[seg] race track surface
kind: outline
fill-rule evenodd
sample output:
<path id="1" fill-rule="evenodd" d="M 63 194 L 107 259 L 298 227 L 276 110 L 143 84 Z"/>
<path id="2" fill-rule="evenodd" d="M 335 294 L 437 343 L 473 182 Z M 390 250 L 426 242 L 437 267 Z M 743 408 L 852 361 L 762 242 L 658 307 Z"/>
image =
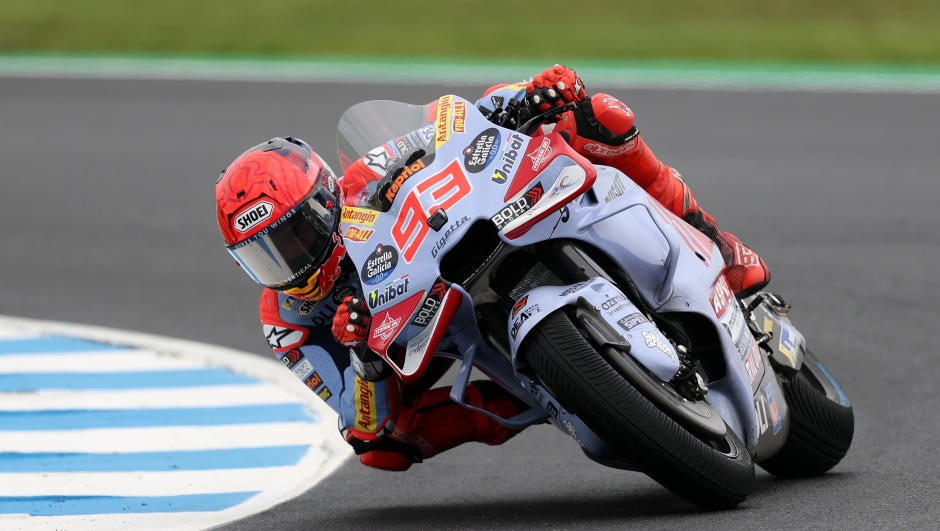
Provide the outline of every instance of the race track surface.
<path id="1" fill-rule="evenodd" d="M 401 474 L 381 473 L 350 462 L 302 497 L 222 529 L 518 529 L 853 528 L 936 528 L 940 513 L 940 403 L 937 340 L 940 249 L 940 119 L 940 96 L 707 92 L 636 90 L 611 92 L 632 106 L 645 139 L 660 157 L 681 171 L 707 210 L 766 259 L 774 273 L 771 286 L 795 306 L 790 316 L 851 397 L 856 415 L 855 441 L 846 459 L 832 473 L 811 480 L 781 481 L 759 471 L 757 491 L 736 511 L 702 513 L 639 474 L 606 469 L 587 460 L 572 440 L 549 426 L 534 427 L 498 448 L 469 443 Z M 269 356 L 257 318 L 258 290 L 223 250 L 213 212 L 213 187 L 217 174 L 242 151 L 275 135 L 296 135 L 316 146 L 337 169 L 333 128 L 346 107 L 366 99 L 397 99 L 420 104 L 449 91 L 473 99 L 483 87 L 459 87 L 28 79 L 1 78 L 0 97 L 0 314 L 116 327 L 202 341 Z"/>

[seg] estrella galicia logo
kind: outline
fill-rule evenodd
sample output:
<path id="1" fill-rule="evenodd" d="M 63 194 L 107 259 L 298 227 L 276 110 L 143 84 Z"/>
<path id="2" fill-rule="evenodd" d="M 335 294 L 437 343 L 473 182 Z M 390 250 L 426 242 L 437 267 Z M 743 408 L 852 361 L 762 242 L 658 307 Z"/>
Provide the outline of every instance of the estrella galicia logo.
<path id="1" fill-rule="evenodd" d="M 361 276 L 362 280 L 365 284 L 372 285 L 378 284 L 390 276 L 393 272 L 398 263 L 399 256 L 397 250 L 392 246 L 379 244 L 361 268 Z"/>
<path id="2" fill-rule="evenodd" d="M 465 148 L 463 152 L 465 156 L 464 163 L 466 170 L 470 173 L 477 173 L 481 171 L 494 160 L 499 148 L 501 142 L 499 131 L 495 128 L 489 128 L 478 135 L 471 141 L 470 145 Z"/>

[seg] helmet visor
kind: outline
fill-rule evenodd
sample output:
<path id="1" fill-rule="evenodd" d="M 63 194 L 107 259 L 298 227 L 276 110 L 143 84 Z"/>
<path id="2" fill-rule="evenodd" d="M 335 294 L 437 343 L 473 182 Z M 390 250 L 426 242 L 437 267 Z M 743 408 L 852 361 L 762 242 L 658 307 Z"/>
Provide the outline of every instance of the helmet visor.
<path id="1" fill-rule="evenodd" d="M 332 235 L 338 221 L 336 200 L 325 188 L 319 187 L 312 195 L 261 232 L 245 241 L 226 248 L 255 281 L 269 288 L 282 289 L 301 282 L 308 273 L 316 270 L 327 256 L 334 242 Z"/>

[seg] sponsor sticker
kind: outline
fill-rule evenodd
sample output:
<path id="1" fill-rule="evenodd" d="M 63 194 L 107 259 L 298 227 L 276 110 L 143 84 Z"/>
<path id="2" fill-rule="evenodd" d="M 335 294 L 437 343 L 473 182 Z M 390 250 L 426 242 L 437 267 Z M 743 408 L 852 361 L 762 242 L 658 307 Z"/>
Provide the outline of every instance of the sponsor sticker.
<path id="1" fill-rule="evenodd" d="M 420 159 L 412 164 L 403 168 L 401 172 L 397 174 L 393 180 L 389 183 L 388 187 L 385 191 L 385 197 L 390 203 L 394 202 L 398 192 L 406 180 L 422 169 L 426 168 L 426 162 L 422 159 Z"/>
<path id="2" fill-rule="evenodd" d="M 300 363 L 296 365 L 291 369 L 295 376 L 296 376 L 303 381 L 307 375 L 311 373 L 314 369 L 312 365 L 308 360 L 304 358 Z"/>
<path id="3" fill-rule="evenodd" d="M 504 151 L 499 156 L 499 160 L 500 166 L 494 170 L 491 180 L 499 184 L 506 184 L 513 174 L 520 152 L 525 145 L 525 140 L 519 133 L 510 133 L 506 140 Z"/>
<path id="4" fill-rule="evenodd" d="M 432 257 L 436 257 L 445 246 L 450 237 L 462 226 L 468 222 L 469 222 L 470 218 L 465 216 L 458 220 L 457 220 L 449 225 L 448 229 L 445 230 L 440 238 L 431 249 Z"/>
<path id="5" fill-rule="evenodd" d="M 378 212 L 372 210 L 354 207 L 343 207 L 341 215 L 341 222 L 350 223 L 356 223 L 367 226 L 373 226 L 378 217 Z"/>
<path id="6" fill-rule="evenodd" d="M 392 318 L 390 314 L 386 313 L 385 318 L 381 324 L 374 329 L 373 338 L 380 338 L 384 340 L 388 339 L 397 329 L 401 321 L 401 318 Z"/>
<path id="7" fill-rule="evenodd" d="M 356 411 L 356 419 L 355 423 L 357 428 L 370 433 L 375 431 L 376 427 L 376 395 L 375 383 L 364 380 L 357 376 L 355 377 L 354 404 Z"/>
<path id="8" fill-rule="evenodd" d="M 388 283 L 384 286 L 369 293 L 367 300 L 370 308 L 374 309 L 396 299 L 403 297 L 408 292 L 410 280 L 407 275 L 405 275 Z"/>
<path id="9" fill-rule="evenodd" d="M 334 304 L 338 305 L 344 301 L 346 297 L 354 295 L 356 292 L 356 288 L 347 284 L 346 286 L 337 287 L 333 292 L 331 299 Z"/>
<path id="10" fill-rule="evenodd" d="M 243 233 L 247 232 L 272 216 L 274 210 L 273 204 L 267 201 L 261 201 L 251 206 L 233 219 L 233 228 L 238 232 Z"/>
<path id="11" fill-rule="evenodd" d="M 620 179 L 619 175 L 616 175 L 614 180 L 604 200 L 606 204 L 620 196 L 625 192 L 625 187 L 623 183 Z"/>
<path id="12" fill-rule="evenodd" d="M 438 101 L 438 109 L 435 133 L 436 148 L 438 149 L 449 140 L 450 132 L 449 124 L 451 115 L 451 107 L 453 99 L 453 95 L 447 95 L 442 97 Z"/>
<path id="13" fill-rule="evenodd" d="M 466 102 L 462 100 L 454 101 L 454 117 L 452 127 L 453 133 L 465 133 L 466 111 Z"/>
<path id="14" fill-rule="evenodd" d="M 323 384 L 323 380 L 315 370 L 304 382 L 306 386 L 310 389 L 315 391 L 319 386 Z"/>
<path id="15" fill-rule="evenodd" d="M 298 316 L 302 317 L 306 317 L 310 316 L 318 305 L 320 301 L 314 301 L 304 300 L 297 308 Z"/>
<path id="16" fill-rule="evenodd" d="M 714 311 L 719 319 L 723 316 L 729 305 L 733 300 L 733 296 L 731 291 L 724 276 L 720 276 L 718 280 L 715 284 L 711 292 L 709 299 Z"/>
<path id="17" fill-rule="evenodd" d="M 500 96 L 491 96 L 491 102 L 494 108 L 495 109 L 493 110 L 502 108 L 504 100 L 504 97 Z"/>
<path id="18" fill-rule="evenodd" d="M 555 197 L 562 193 L 570 187 L 583 182 L 581 178 L 571 175 L 565 175 L 558 184 L 559 185 L 554 186 L 548 197 Z"/>
<path id="19" fill-rule="evenodd" d="M 553 418 L 557 419 L 558 417 L 558 410 L 556 406 L 550 401 L 548 401 L 546 407 L 547 411 L 550 413 Z"/>
<path id="20" fill-rule="evenodd" d="M 478 134 L 464 150 L 464 166 L 469 173 L 478 173 L 491 163 L 495 158 L 500 146 L 500 132 L 495 128 L 490 128 Z"/>
<path id="21" fill-rule="evenodd" d="M 286 310 L 291 310 L 297 301 L 298 300 L 291 297 L 287 297 L 281 304 L 281 307 Z"/>
<path id="22" fill-rule="evenodd" d="M 397 251 L 393 246 L 387 245 L 379 244 L 360 269 L 360 275 L 364 283 L 368 285 L 374 285 L 380 283 L 391 275 L 397 266 L 399 257 Z"/>
<path id="23" fill-rule="evenodd" d="M 357 242 L 367 242 L 374 232 L 374 229 L 366 228 L 362 228 L 354 225 L 349 227 L 344 235 L 344 239 Z"/>
<path id="24" fill-rule="evenodd" d="M 789 359 L 792 365 L 794 362 L 794 358 L 797 348 L 797 336 L 793 332 L 792 328 L 786 325 L 782 325 L 779 346 L 779 351 Z"/>
<path id="25" fill-rule="evenodd" d="M 544 192 L 541 183 L 537 183 L 520 198 L 513 202 L 508 204 L 496 214 L 490 218 L 498 230 L 502 230 L 505 226 L 525 213 L 540 199 Z"/>
<path id="26" fill-rule="evenodd" d="M 317 394 L 319 398 L 320 398 L 324 401 L 328 401 L 332 396 L 332 394 L 328 387 L 324 386 L 323 387 Z"/>
<path id="27" fill-rule="evenodd" d="M 585 144 L 584 149 L 593 155 L 604 157 L 612 157 L 624 154 L 635 147 L 635 139 L 619 146 L 610 146 L 599 143 L 591 143 Z"/>
<path id="28" fill-rule="evenodd" d="M 636 327 L 640 325 L 648 322 L 648 320 L 640 313 L 635 312 L 631 314 L 618 320 L 617 322 L 625 331 L 629 331 Z"/>
<path id="29" fill-rule="evenodd" d="M 418 309 L 417 313 L 411 322 L 412 325 L 420 327 L 426 327 L 434 317 L 438 311 L 448 288 L 443 282 L 436 282 Z"/>
<path id="30" fill-rule="evenodd" d="M 762 331 L 769 334 L 773 332 L 773 321 L 769 318 L 766 316 L 763 317 L 763 322 Z"/>
<path id="31" fill-rule="evenodd" d="M 527 295 L 515 303 L 512 309 L 512 317 L 515 318 L 519 311 L 526 306 L 527 302 Z"/>
<path id="32" fill-rule="evenodd" d="M 751 337 L 750 345 L 751 345 L 744 360 L 744 364 L 746 371 L 750 378 L 752 388 L 757 385 L 762 367 L 762 358 L 760 353 L 760 349 L 755 341 Z"/>
<path id="33" fill-rule="evenodd" d="M 299 362 L 303 357 L 303 355 L 300 350 L 295 348 L 290 350 L 286 352 L 281 356 L 280 361 L 289 369 Z"/>
<path id="34" fill-rule="evenodd" d="M 511 336 L 514 341 L 523 323 L 536 313 L 540 313 L 540 308 L 538 304 L 534 304 L 527 307 L 519 313 L 519 316 L 513 324 L 511 331 Z"/>
<path id="35" fill-rule="evenodd" d="M 551 143 L 548 137 L 544 137 L 540 145 L 531 153 L 526 155 L 531 158 L 532 162 L 531 168 L 533 172 L 537 172 L 542 163 L 549 159 L 552 153 Z"/>
<path id="36" fill-rule="evenodd" d="M 776 435 L 782 427 L 782 421 L 781 417 L 772 387 L 772 384 L 768 383 L 765 388 L 764 393 L 767 398 L 770 412 L 770 419 L 773 424 L 773 434 Z"/>

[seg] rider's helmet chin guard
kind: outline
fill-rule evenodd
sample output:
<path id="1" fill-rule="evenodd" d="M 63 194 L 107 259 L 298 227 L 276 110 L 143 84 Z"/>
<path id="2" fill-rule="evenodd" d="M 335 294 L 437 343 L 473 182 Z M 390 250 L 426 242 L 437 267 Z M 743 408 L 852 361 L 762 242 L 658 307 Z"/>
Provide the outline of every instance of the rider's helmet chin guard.
<path id="1" fill-rule="evenodd" d="M 217 218 L 228 251 L 255 282 L 298 298 L 309 300 L 321 300 L 329 294 L 341 272 L 340 263 L 347 253 L 338 232 L 342 201 L 341 193 L 334 174 L 327 164 L 302 140 L 287 137 L 272 139 L 243 153 L 221 174 L 216 184 Z"/>

